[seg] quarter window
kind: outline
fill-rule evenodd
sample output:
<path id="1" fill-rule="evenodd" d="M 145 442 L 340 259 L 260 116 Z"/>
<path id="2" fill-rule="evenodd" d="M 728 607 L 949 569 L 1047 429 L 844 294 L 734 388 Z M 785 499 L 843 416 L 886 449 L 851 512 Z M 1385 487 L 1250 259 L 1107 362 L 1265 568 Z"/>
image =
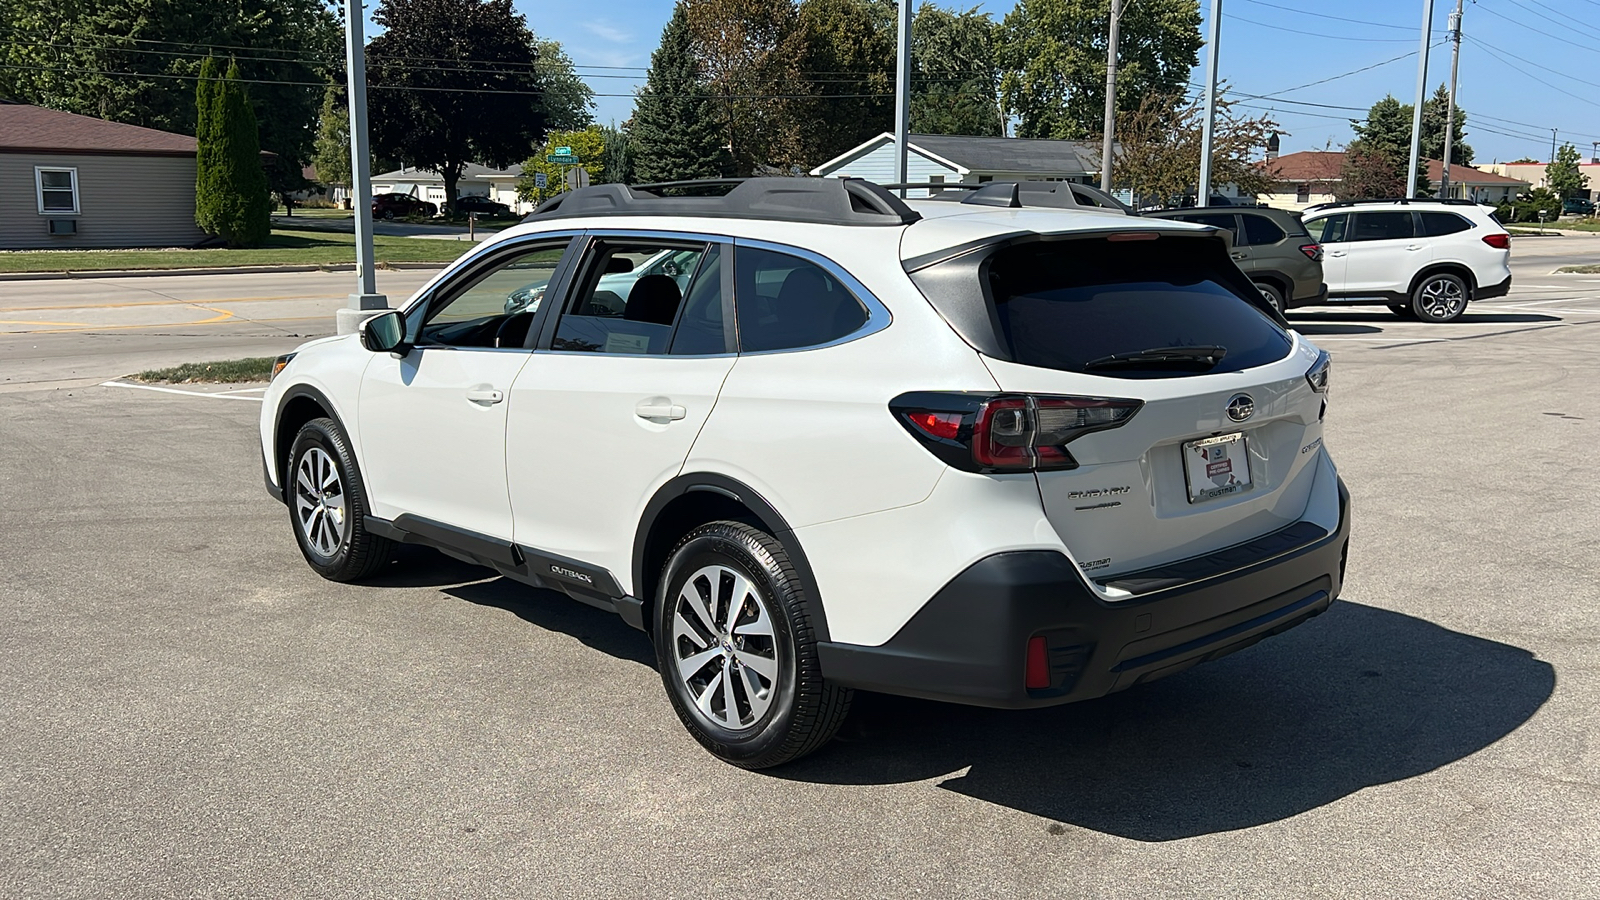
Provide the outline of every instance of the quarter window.
<path id="1" fill-rule="evenodd" d="M 75 168 L 55 168 L 35 167 L 38 210 L 41 215 L 71 215 L 80 213 L 77 185 L 77 172 Z"/>
<path id="2" fill-rule="evenodd" d="M 1286 236 L 1285 232 L 1269 219 L 1264 216 L 1248 214 L 1241 214 L 1248 243 L 1253 246 L 1259 246 L 1275 244 L 1283 240 Z"/>
<path id="3" fill-rule="evenodd" d="M 696 303 L 695 337 L 685 337 L 685 353 L 720 352 L 721 347 L 708 351 L 711 343 L 703 340 L 704 333 L 713 333 L 721 341 L 720 266 L 715 273 L 704 264 L 709 254 L 707 245 L 603 240 L 595 245 L 588 258 L 583 279 L 563 312 L 552 346 L 552 350 L 622 354 L 666 354 L 672 345 L 673 333 L 687 293 Z M 717 284 L 709 287 L 700 283 L 701 277 Z"/>
<path id="4" fill-rule="evenodd" d="M 770 351 L 821 345 L 843 338 L 861 328 L 869 319 L 867 309 L 838 280 L 819 265 L 793 255 L 743 246 L 736 248 L 737 315 L 740 349 L 744 352 Z"/>
<path id="5" fill-rule="evenodd" d="M 1421 212 L 1423 234 L 1427 236 L 1442 236 L 1461 232 L 1473 227 L 1471 223 L 1456 214 L 1445 212 Z"/>

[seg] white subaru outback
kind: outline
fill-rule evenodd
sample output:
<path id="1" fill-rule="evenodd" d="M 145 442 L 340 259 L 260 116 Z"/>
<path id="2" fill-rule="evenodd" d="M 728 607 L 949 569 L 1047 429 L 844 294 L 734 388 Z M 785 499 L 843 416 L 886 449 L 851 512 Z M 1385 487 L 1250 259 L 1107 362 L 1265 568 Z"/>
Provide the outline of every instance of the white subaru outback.
<path id="1" fill-rule="evenodd" d="M 1267 309 L 1214 228 L 1075 207 L 1052 190 L 997 182 L 958 200 L 905 201 L 863 180 L 750 179 L 717 196 L 673 196 L 675 187 L 596 186 L 565 194 L 446 268 L 403 307 L 368 320 L 357 335 L 312 341 L 281 361 L 259 423 L 268 489 L 288 506 L 293 532 L 309 565 L 330 580 L 355 580 L 378 573 L 399 543 L 418 543 L 613 612 L 652 637 L 665 690 L 687 729 L 715 756 L 752 769 L 791 761 L 831 739 L 856 688 L 1012 709 L 1100 697 L 1235 651 L 1324 612 L 1340 592 L 1349 532 L 1348 496 L 1323 443 L 1329 358 Z M 675 272 L 614 279 L 672 250 Z M 543 287 L 536 310 L 506 308 L 509 295 Z"/>

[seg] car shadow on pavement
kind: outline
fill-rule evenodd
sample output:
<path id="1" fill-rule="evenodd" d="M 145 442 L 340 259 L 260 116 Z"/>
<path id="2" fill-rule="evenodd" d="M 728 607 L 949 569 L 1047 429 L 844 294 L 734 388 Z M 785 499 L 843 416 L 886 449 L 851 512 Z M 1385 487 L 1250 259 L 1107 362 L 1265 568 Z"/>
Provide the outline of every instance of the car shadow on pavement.
<path id="1" fill-rule="evenodd" d="M 1529 720 L 1554 691 L 1555 669 L 1521 648 L 1445 629 L 1421 619 L 1351 602 L 1342 602 L 1299 628 L 1213 663 L 1103 699 L 1035 711 L 996 711 L 861 693 L 839 740 L 825 751 L 769 773 L 780 778 L 830 784 L 879 784 L 917 781 L 965 771 L 940 783 L 947 790 L 1064 823 L 1140 841 L 1167 841 L 1263 825 L 1322 806 L 1362 789 L 1427 773 L 1488 747 Z"/>
<path id="2" fill-rule="evenodd" d="M 585 645 L 619 659 L 635 662 L 654 669 L 656 664 L 651 642 L 644 633 L 629 626 L 616 614 L 583 604 L 558 592 L 531 587 L 504 577 L 491 577 L 487 580 L 445 588 L 442 593 L 479 605 L 503 609 L 540 628 L 573 636 Z M 490 570 L 462 565 L 467 568 L 494 576 Z"/>
<path id="3" fill-rule="evenodd" d="M 1374 322 L 1381 325 L 1418 324 L 1418 319 L 1404 318 L 1388 312 L 1358 312 L 1326 309 L 1313 313 L 1290 312 L 1286 316 L 1291 328 L 1306 334 L 1336 332 L 1319 332 L 1311 330 L 1320 327 L 1345 327 L 1352 323 Z M 1536 313 L 1498 313 L 1474 312 L 1470 308 L 1458 318 L 1448 323 L 1429 323 L 1435 327 L 1445 327 L 1474 324 L 1518 324 L 1556 322 L 1562 321 L 1561 317 Z"/>
<path id="4" fill-rule="evenodd" d="M 1377 326 L 1316 321 L 1290 320 L 1291 329 L 1307 336 L 1326 335 L 1372 334 L 1382 333 L 1382 329 Z"/>

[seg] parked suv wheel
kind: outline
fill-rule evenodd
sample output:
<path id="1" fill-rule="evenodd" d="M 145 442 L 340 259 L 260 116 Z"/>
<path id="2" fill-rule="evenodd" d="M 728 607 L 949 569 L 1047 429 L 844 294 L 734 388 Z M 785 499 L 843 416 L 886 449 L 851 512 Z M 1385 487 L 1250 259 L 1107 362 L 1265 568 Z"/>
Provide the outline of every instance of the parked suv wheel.
<path id="1" fill-rule="evenodd" d="M 708 751 L 728 762 L 751 770 L 781 765 L 814 751 L 830 740 L 848 713 L 852 692 L 823 681 L 801 583 L 782 545 L 766 533 L 741 522 L 719 521 L 696 528 L 679 543 L 669 558 L 655 603 L 654 631 L 659 670 L 673 706 L 687 729 Z"/>
<path id="2" fill-rule="evenodd" d="M 1445 273 L 1437 273 L 1425 277 L 1417 286 L 1412 295 L 1411 311 L 1418 319 L 1428 322 L 1448 322 L 1457 319 L 1464 313 L 1468 298 L 1467 285 L 1459 276 Z"/>
<path id="3" fill-rule="evenodd" d="M 1283 313 L 1285 309 L 1285 304 L 1283 296 L 1279 289 L 1272 285 L 1264 282 L 1256 282 L 1255 285 L 1263 297 L 1276 313 Z"/>
<path id="4" fill-rule="evenodd" d="M 364 525 L 367 506 L 363 485 L 347 441 L 336 421 L 320 417 L 304 424 L 292 445 L 285 486 L 294 533 L 301 551 L 312 568 L 329 580 L 346 582 L 368 577 L 391 560 L 396 546 L 392 541 L 368 532 Z"/>

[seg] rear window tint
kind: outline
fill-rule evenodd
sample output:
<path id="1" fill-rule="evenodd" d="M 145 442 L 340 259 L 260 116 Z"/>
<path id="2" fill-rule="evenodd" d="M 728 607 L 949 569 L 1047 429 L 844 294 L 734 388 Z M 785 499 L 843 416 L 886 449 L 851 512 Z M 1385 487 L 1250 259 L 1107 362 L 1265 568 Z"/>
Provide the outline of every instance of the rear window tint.
<path id="1" fill-rule="evenodd" d="M 1281 360 L 1292 346 L 1288 335 L 1240 291 L 1237 276 L 1228 275 L 1228 258 L 1214 240 L 1172 238 L 1149 241 L 1066 240 L 1028 243 L 999 250 L 987 262 L 987 279 L 996 318 L 1013 360 L 1026 365 L 1124 378 L 1159 378 L 1236 371 Z M 1106 366 L 1106 357 L 1152 350 L 1211 346 L 1226 348 L 1215 366 L 1169 361 Z"/>
<path id="2" fill-rule="evenodd" d="M 1242 214 L 1246 236 L 1249 244 L 1255 246 L 1275 244 L 1283 240 L 1286 236 L 1285 232 L 1271 220 L 1262 215 Z"/>
<path id="3" fill-rule="evenodd" d="M 1424 236 L 1443 236 L 1471 229 L 1472 224 L 1460 216 L 1446 212 L 1421 212 L 1421 216 Z"/>
<path id="4" fill-rule="evenodd" d="M 1378 211 L 1376 212 L 1360 212 L 1355 215 L 1355 233 L 1351 239 L 1355 241 L 1369 241 L 1412 238 L 1415 234 L 1412 213 L 1408 211 Z"/>
<path id="5" fill-rule="evenodd" d="M 743 246 L 735 250 L 736 308 L 740 347 L 743 352 L 771 351 L 821 345 L 848 336 L 867 322 L 869 313 L 844 285 L 821 267 L 809 261 L 783 253 Z"/>

